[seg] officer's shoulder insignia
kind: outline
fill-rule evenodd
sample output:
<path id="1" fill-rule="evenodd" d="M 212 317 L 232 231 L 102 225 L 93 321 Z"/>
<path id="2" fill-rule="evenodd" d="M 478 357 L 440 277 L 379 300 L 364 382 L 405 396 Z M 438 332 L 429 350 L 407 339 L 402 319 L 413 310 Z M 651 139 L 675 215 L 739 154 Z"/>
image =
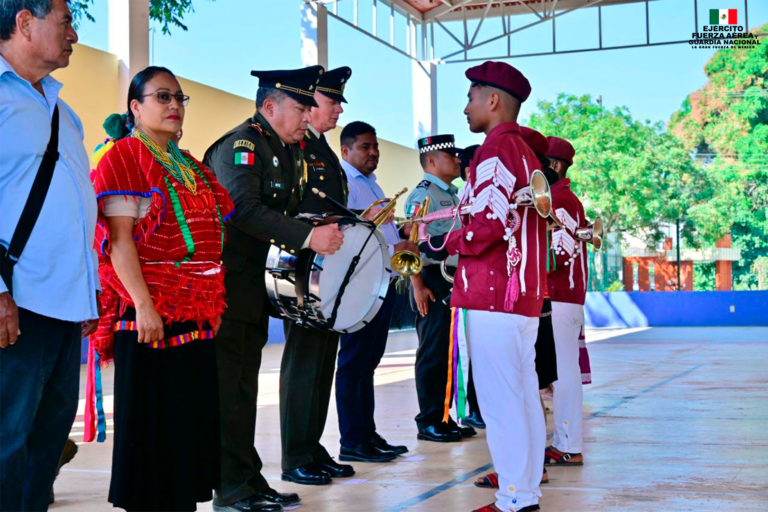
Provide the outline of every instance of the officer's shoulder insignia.
<path id="1" fill-rule="evenodd" d="M 242 147 L 247 149 L 251 151 L 255 151 L 255 144 L 251 141 L 243 139 L 239 139 L 234 142 L 233 150 Z"/>
<path id="2" fill-rule="evenodd" d="M 264 136 L 269 137 L 270 133 L 264 129 L 262 125 L 258 122 L 254 123 L 252 123 L 248 125 L 248 129 L 249 128 L 256 132 L 260 136 Z"/>
<path id="3" fill-rule="evenodd" d="M 432 183 L 431 181 L 427 180 L 423 180 L 418 184 L 416 188 L 428 188 Z"/>

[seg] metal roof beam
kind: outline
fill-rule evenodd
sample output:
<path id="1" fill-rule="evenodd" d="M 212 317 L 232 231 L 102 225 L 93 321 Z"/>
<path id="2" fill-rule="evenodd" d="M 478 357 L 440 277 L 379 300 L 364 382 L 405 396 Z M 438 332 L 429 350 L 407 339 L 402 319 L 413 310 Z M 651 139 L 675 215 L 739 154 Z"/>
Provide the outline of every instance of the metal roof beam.
<path id="1" fill-rule="evenodd" d="M 543 23 L 551 20 L 554 23 L 555 18 L 563 16 L 583 8 L 595 6 L 607 0 L 595 0 L 588 5 L 577 5 L 577 6 L 559 13 L 555 14 L 548 18 L 543 18 L 524 26 L 485 40 L 473 45 L 471 45 L 463 50 L 446 55 L 440 59 L 444 61 L 461 53 L 465 53 L 471 50 L 498 40 L 513 34 Z"/>
<path id="2" fill-rule="evenodd" d="M 436 19 L 457 9 L 458 8 L 463 6 L 472 2 L 474 0 L 453 0 L 450 2 L 447 0 L 443 0 L 444 5 L 436 7 L 425 13 L 424 17 L 426 21 Z"/>
<path id="3" fill-rule="evenodd" d="M 383 4 L 394 5 L 395 9 L 399 11 L 403 14 L 419 22 L 425 21 L 425 16 L 418 10 L 403 0 L 380 0 Z"/>

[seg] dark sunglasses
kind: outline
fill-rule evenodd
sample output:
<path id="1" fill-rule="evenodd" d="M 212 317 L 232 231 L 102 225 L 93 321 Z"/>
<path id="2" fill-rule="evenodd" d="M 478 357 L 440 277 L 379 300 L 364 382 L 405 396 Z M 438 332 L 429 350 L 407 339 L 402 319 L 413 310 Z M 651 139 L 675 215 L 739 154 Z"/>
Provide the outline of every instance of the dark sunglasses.
<path id="1" fill-rule="evenodd" d="M 156 96 L 157 101 L 161 104 L 170 104 L 172 99 L 175 98 L 178 103 L 183 106 L 187 106 L 189 103 L 190 97 L 186 95 L 180 93 L 176 94 L 171 94 L 170 92 L 160 91 L 155 92 L 143 95 L 142 97 L 152 96 Z"/>

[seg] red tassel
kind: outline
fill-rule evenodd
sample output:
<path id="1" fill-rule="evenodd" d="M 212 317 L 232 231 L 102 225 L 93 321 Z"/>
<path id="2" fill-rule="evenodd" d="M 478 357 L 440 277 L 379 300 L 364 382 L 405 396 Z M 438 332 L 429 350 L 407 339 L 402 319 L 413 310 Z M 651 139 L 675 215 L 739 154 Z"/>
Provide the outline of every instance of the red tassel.
<path id="1" fill-rule="evenodd" d="M 511 276 L 509 277 L 505 297 L 504 307 L 506 312 L 512 312 L 514 305 L 518 299 L 520 292 L 518 272 L 517 267 L 514 267 Z"/>

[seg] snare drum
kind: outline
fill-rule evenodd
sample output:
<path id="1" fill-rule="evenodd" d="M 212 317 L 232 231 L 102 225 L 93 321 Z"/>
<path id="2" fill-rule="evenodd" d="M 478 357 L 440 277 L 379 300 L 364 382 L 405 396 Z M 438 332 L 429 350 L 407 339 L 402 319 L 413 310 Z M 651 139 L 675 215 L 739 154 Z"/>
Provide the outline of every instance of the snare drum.
<path id="1" fill-rule="evenodd" d="M 314 216 L 301 219 L 314 224 L 336 222 L 344 233 L 344 241 L 339 251 L 326 257 L 308 249 L 301 250 L 298 255 L 293 255 L 273 245 L 267 257 L 265 276 L 267 294 L 272 304 L 281 316 L 295 321 L 299 324 L 327 331 L 350 333 L 362 328 L 374 318 L 384 301 L 392 274 L 388 246 L 381 232 L 370 225 L 347 218 Z M 342 291 L 342 286 L 356 256 L 360 259 Z"/>

